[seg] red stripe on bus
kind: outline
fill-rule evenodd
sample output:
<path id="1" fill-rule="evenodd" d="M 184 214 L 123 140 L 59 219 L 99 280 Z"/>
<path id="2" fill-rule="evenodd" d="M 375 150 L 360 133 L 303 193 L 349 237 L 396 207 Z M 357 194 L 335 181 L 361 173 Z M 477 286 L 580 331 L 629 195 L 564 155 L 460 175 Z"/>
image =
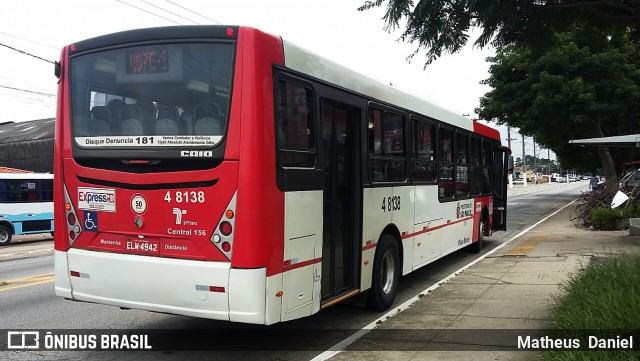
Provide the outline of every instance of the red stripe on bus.
<path id="1" fill-rule="evenodd" d="M 470 217 L 469 217 L 457 220 L 453 222 L 448 222 L 448 223 L 433 227 L 424 229 L 421 231 L 416 232 L 402 237 L 404 239 L 416 236 L 422 234 L 437 230 L 438 229 L 453 225 L 459 223 L 469 220 L 473 220 L 474 216 Z"/>
<path id="2" fill-rule="evenodd" d="M 362 247 L 362 249 L 363 251 L 374 248 L 376 247 L 377 243 L 367 243 L 366 245 Z"/>
<path id="3" fill-rule="evenodd" d="M 289 260 L 284 261 L 283 266 L 283 272 L 284 272 L 304 267 L 321 262 L 322 258 L 315 258 L 317 259 L 313 259 L 297 263 L 290 263 L 293 261 Z"/>

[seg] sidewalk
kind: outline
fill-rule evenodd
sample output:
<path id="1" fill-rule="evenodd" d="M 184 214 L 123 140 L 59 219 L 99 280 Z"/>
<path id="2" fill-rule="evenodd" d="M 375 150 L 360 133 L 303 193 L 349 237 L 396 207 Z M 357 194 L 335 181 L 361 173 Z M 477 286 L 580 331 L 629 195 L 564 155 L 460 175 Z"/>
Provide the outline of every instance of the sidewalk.
<path id="1" fill-rule="evenodd" d="M 558 183 L 555 182 L 547 183 L 532 184 L 530 183 L 526 186 L 519 184 L 514 184 L 512 188 L 507 188 L 507 192 L 508 196 L 534 192 L 538 191 L 564 187 L 577 185 L 581 184 L 584 185 L 584 190 L 585 192 L 589 190 L 589 183 L 587 182 Z"/>
<path id="2" fill-rule="evenodd" d="M 40 233 L 42 234 L 20 235 L 14 235 L 10 245 L 0 247 L 0 261 L 14 259 L 34 257 L 48 255 L 53 255 L 53 237 L 48 233 Z"/>
<path id="3" fill-rule="evenodd" d="M 388 360 L 450 360 L 467 359 L 472 355 L 474 360 L 537 360 L 539 352 L 514 350 L 513 338 L 525 330 L 541 330 L 550 328 L 553 297 L 562 291 L 561 285 L 574 273 L 590 262 L 592 258 L 620 252 L 640 249 L 640 236 L 629 236 L 627 231 L 593 231 L 576 228 L 569 220 L 571 205 L 522 236 L 462 272 L 423 297 L 404 311 L 389 319 L 338 354 L 331 360 Z M 463 350 L 474 350 L 471 354 Z"/>

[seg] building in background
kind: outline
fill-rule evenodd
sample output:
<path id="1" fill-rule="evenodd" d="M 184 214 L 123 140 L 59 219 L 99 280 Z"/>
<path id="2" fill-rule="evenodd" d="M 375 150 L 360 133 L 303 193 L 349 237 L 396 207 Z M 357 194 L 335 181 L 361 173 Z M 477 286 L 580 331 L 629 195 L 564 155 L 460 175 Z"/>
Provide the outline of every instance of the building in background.
<path id="1" fill-rule="evenodd" d="M 49 173 L 53 173 L 53 156 L 54 128 L 55 118 L 43 119 L 16 123 L 12 122 L 0 123 L 0 167 L 4 167 L 15 168 L 34 172 Z"/>

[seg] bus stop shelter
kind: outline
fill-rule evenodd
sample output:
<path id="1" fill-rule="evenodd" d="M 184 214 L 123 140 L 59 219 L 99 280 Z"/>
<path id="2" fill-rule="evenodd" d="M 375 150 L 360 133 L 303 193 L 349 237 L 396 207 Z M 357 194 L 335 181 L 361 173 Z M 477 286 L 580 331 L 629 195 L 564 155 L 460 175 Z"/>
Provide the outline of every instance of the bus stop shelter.
<path id="1" fill-rule="evenodd" d="M 640 134 L 634 134 L 630 135 L 614 136 L 608 137 L 592 138 L 572 140 L 569 141 L 570 144 L 575 144 L 587 146 L 601 146 L 624 147 L 636 147 L 640 148 Z"/>

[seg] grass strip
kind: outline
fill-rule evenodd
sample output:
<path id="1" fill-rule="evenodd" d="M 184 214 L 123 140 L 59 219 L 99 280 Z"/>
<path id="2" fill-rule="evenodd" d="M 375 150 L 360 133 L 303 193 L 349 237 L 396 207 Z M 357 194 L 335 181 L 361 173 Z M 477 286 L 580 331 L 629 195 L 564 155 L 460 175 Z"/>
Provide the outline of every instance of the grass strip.
<path id="1" fill-rule="evenodd" d="M 612 338 L 622 334 L 634 334 L 634 350 L 619 349 L 594 351 L 562 350 L 547 350 L 542 355 L 544 360 L 640 360 L 640 304 L 640 252 L 593 259 L 591 263 L 581 272 L 574 274 L 565 285 L 565 292 L 558 296 L 553 311 L 553 338 L 567 339 L 580 338 L 583 345 L 588 344 L 587 340 L 590 335 Z"/>

